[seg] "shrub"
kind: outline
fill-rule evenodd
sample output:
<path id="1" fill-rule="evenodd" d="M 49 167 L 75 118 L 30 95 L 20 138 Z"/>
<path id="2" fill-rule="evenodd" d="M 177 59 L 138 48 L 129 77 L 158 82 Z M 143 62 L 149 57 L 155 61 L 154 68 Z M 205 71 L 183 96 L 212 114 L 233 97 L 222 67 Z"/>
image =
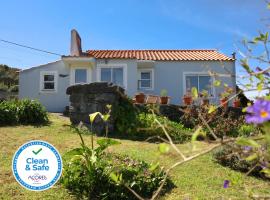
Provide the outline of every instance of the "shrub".
<path id="1" fill-rule="evenodd" d="M 261 171 L 264 167 L 259 157 L 251 160 L 247 158 L 254 153 L 251 147 L 247 146 L 241 146 L 234 143 L 229 144 L 225 145 L 217 150 L 213 153 L 213 157 L 215 161 L 224 166 L 230 167 L 232 169 L 247 173 L 251 169 L 257 164 L 257 166 L 252 170 L 250 174 L 257 177 L 263 178 L 267 178 L 267 176 L 263 173 Z M 265 161 L 262 162 L 266 163 Z"/>
<path id="2" fill-rule="evenodd" d="M 250 136 L 258 134 L 261 132 L 259 128 L 254 126 L 253 124 L 243 124 L 238 130 L 239 136 Z"/>
<path id="3" fill-rule="evenodd" d="M 20 123 L 23 124 L 44 124 L 48 122 L 48 118 L 47 113 L 45 109 L 39 102 L 35 100 L 24 99 L 20 101 L 18 101 L 18 108 L 19 106 L 18 113 L 18 118 Z"/>
<path id="4" fill-rule="evenodd" d="M 10 125 L 19 123 L 22 124 L 44 124 L 48 122 L 48 118 L 47 113 L 45 109 L 39 102 L 34 100 L 24 99 L 24 100 L 17 101 L 19 100 L 4 101 L 0 102 L 0 125 Z"/>
<path id="5" fill-rule="evenodd" d="M 104 151 L 109 145 L 116 144 L 114 140 L 108 139 L 97 140 L 99 147 L 91 149 L 84 145 L 80 148 L 74 149 L 64 155 L 64 168 L 63 175 L 61 179 L 62 184 L 79 198 L 98 199 L 138 199 L 124 186 L 127 185 L 139 194 L 147 198 L 151 197 L 152 193 L 157 189 L 164 177 L 164 173 L 159 166 L 151 166 L 143 161 L 134 160 L 129 157 L 106 153 Z"/>
<path id="6" fill-rule="evenodd" d="M 236 137 L 242 134 L 247 134 L 243 132 L 243 128 L 240 133 L 239 130 L 244 123 L 244 116 L 235 116 L 235 114 L 231 112 L 224 112 L 226 111 L 220 109 L 215 111 L 211 113 L 208 113 L 209 109 L 208 107 L 202 107 L 204 106 L 201 107 L 192 107 L 185 109 L 185 113 L 181 119 L 181 121 L 186 127 L 193 128 L 199 125 L 200 125 L 205 128 L 203 129 L 206 131 L 207 135 L 210 139 L 213 139 L 212 135 L 211 135 L 209 130 L 205 125 L 205 124 L 199 116 L 199 114 L 201 115 L 208 124 L 212 130 L 213 130 L 217 137 L 221 138 L 228 137 Z"/>
<path id="7" fill-rule="evenodd" d="M 191 138 L 192 134 L 190 129 L 186 128 L 181 124 L 176 122 L 171 121 L 165 117 L 159 116 L 155 116 L 152 114 L 146 113 L 143 113 L 139 114 L 139 126 L 138 130 L 139 134 L 144 134 L 144 138 L 145 137 L 159 136 L 165 139 L 167 139 L 164 132 L 160 126 L 155 122 L 155 117 L 162 124 L 164 125 L 168 133 L 172 139 L 175 143 L 181 143 L 189 141 Z"/>
<path id="8" fill-rule="evenodd" d="M 8 86 L 2 83 L 0 83 L 0 91 L 5 92 L 7 92 L 9 88 L 8 87 Z"/>
<path id="9" fill-rule="evenodd" d="M 15 101 L 3 101 L 1 102 L 0 103 L 0 125 L 8 125 L 17 124 L 18 122 L 18 118 L 17 114 L 18 112 L 18 108 Z"/>
<path id="10" fill-rule="evenodd" d="M 136 128 L 139 121 L 138 120 L 138 113 L 140 112 L 133 104 L 131 99 L 127 98 L 122 98 L 118 105 L 117 106 L 113 106 L 112 115 L 113 116 L 115 117 L 115 122 L 116 130 L 118 134 L 122 134 L 124 133 L 126 134 L 130 134 L 136 132 Z"/>
<path id="11" fill-rule="evenodd" d="M 7 90 L 10 92 L 14 92 L 14 93 L 19 91 L 19 86 L 17 85 L 12 85 L 14 86 L 9 86 L 11 87 Z"/>

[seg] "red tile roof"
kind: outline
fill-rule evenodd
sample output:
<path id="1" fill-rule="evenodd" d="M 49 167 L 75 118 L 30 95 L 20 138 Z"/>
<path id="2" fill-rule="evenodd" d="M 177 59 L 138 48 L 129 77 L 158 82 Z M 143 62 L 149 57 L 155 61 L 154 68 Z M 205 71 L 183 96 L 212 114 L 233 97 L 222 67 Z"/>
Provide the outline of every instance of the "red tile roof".
<path id="1" fill-rule="evenodd" d="M 236 59 L 229 57 L 213 49 L 207 49 L 209 50 L 204 49 L 206 50 L 90 50 L 86 51 L 87 55 L 90 56 L 94 57 L 98 59 L 105 59 L 103 58 L 112 59 L 131 59 L 144 60 L 167 61 L 232 61 Z"/>

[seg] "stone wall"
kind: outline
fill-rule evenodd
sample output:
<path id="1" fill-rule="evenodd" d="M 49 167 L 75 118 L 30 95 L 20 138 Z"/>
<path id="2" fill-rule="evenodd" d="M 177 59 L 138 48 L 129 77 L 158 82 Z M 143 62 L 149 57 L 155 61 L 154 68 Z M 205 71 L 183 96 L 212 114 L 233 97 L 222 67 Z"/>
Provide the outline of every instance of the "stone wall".
<path id="1" fill-rule="evenodd" d="M 89 114 L 96 112 L 100 112 L 104 115 L 108 110 L 107 105 L 117 106 L 120 100 L 125 97 L 124 89 L 118 86 L 114 85 L 110 83 L 102 82 L 94 82 L 96 83 L 85 84 L 81 84 L 75 85 L 68 87 L 66 92 L 70 97 L 70 104 L 69 111 L 70 121 L 74 124 L 78 124 L 81 122 L 90 128 L 90 123 Z M 93 124 L 92 129 L 94 133 L 101 134 L 105 134 L 105 124 L 101 118 L 97 117 Z M 109 131 L 114 131 L 114 119 L 112 115 L 108 122 Z"/>

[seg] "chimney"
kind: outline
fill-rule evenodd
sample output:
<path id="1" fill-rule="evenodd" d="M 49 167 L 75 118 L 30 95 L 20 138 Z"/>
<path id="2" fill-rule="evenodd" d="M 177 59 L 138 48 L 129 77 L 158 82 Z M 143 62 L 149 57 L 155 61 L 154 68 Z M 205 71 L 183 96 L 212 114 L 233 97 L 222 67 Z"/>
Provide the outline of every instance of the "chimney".
<path id="1" fill-rule="evenodd" d="M 235 59 L 236 59 L 236 52 L 233 52 L 232 54 L 232 58 Z"/>
<path id="2" fill-rule="evenodd" d="M 70 56 L 80 56 L 82 55 L 81 40 L 81 39 L 78 33 L 75 29 L 72 29 L 71 32 L 71 41 L 70 52 Z"/>

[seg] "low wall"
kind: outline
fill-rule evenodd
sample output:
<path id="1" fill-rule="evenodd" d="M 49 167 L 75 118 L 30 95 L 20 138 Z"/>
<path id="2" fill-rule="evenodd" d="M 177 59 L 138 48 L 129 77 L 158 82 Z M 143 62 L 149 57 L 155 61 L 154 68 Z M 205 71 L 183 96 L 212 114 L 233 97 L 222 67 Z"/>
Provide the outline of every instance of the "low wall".
<path id="1" fill-rule="evenodd" d="M 94 82 L 96 83 L 85 84 L 81 84 L 75 85 L 68 87 L 66 92 L 70 97 L 70 103 L 69 112 L 70 120 L 72 124 L 78 124 L 81 122 L 90 128 L 90 123 L 89 114 L 96 112 L 101 112 L 99 113 L 105 114 L 108 110 L 107 105 L 117 106 L 121 98 L 124 98 L 125 94 L 124 93 L 124 89 L 118 86 L 109 83 L 103 82 Z M 99 117 L 97 117 L 92 126 L 92 131 L 98 134 L 102 134 L 105 133 L 105 127 L 106 125 L 103 120 Z M 114 119 L 112 115 L 107 124 L 110 132 L 114 130 Z"/>

